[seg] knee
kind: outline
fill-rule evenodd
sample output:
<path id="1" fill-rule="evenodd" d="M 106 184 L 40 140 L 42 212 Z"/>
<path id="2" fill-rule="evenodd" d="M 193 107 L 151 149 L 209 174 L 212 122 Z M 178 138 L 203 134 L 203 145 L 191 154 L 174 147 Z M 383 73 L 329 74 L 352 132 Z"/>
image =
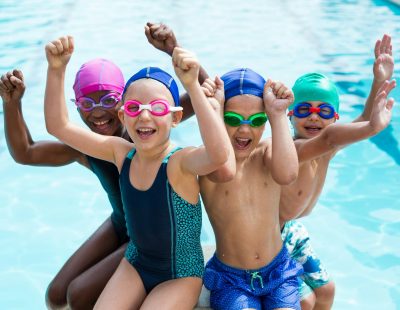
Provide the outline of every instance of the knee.
<path id="1" fill-rule="evenodd" d="M 303 299 L 302 299 L 300 303 L 301 303 L 301 310 L 313 310 L 315 305 L 316 299 L 316 297 L 314 293 L 313 292 L 307 296 Z"/>
<path id="2" fill-rule="evenodd" d="M 93 305 L 87 298 L 89 294 L 85 291 L 85 289 L 78 280 L 73 280 L 68 287 L 67 294 L 67 298 L 69 309 L 73 310 L 82 309 L 92 309 L 94 306 L 94 300 Z"/>
<path id="3" fill-rule="evenodd" d="M 314 292 L 316 296 L 316 302 L 319 303 L 327 303 L 332 304 L 334 299 L 335 291 L 335 285 L 333 281 L 329 281 L 328 283 L 318 288 L 314 289 Z"/>
<path id="4" fill-rule="evenodd" d="M 49 284 L 49 285 L 46 291 L 46 304 L 49 310 L 50 309 L 61 309 L 65 307 L 67 302 L 66 297 L 66 289 L 64 285 L 54 280 Z"/>

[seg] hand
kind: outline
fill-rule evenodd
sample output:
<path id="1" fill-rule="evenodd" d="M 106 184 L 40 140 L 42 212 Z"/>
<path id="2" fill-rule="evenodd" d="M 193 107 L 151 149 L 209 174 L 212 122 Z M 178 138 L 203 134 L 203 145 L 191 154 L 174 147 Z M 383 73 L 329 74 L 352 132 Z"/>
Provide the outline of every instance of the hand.
<path id="1" fill-rule="evenodd" d="M 217 76 L 216 76 L 214 81 L 209 78 L 206 79 L 201 86 L 210 104 L 213 108 L 213 109 L 219 113 L 221 113 L 223 110 L 225 98 L 224 95 L 224 84 L 222 80 Z"/>
<path id="2" fill-rule="evenodd" d="M 2 98 L 4 103 L 13 102 L 19 102 L 24 95 L 25 87 L 23 73 L 19 70 L 15 69 L 6 73 L 1 76 L 0 85 L 0 95 Z"/>
<path id="3" fill-rule="evenodd" d="M 177 47 L 173 49 L 172 60 L 176 75 L 177 75 L 186 90 L 197 83 L 198 85 L 198 77 L 200 65 L 197 59 L 193 53 L 182 48 Z"/>
<path id="4" fill-rule="evenodd" d="M 151 44 L 156 48 L 172 56 L 174 48 L 179 46 L 173 31 L 167 25 L 160 23 L 161 24 L 156 24 L 149 22 L 145 25 L 145 34 L 147 38 L 149 43 Z"/>
<path id="5" fill-rule="evenodd" d="M 387 97 L 390 92 L 396 85 L 396 80 L 389 81 L 385 81 L 378 91 L 377 95 L 374 100 L 370 120 L 370 124 L 373 129 L 377 133 L 387 127 L 391 119 L 392 113 L 392 109 L 394 102 L 394 98 L 387 99 Z"/>
<path id="6" fill-rule="evenodd" d="M 390 80 L 393 74 L 394 66 L 394 60 L 392 56 L 392 52 L 391 37 L 385 34 L 381 40 L 377 40 L 375 47 L 375 61 L 373 67 L 373 72 L 375 80 L 379 82 L 382 82 L 386 80 Z"/>
<path id="7" fill-rule="evenodd" d="M 286 86 L 282 83 L 277 81 L 275 82 L 269 79 L 264 86 L 263 99 L 265 110 L 268 116 L 271 116 L 277 114 L 286 114 L 286 111 L 290 104 L 292 104 L 294 100 L 294 96 L 292 90 Z"/>
<path id="8" fill-rule="evenodd" d="M 46 53 L 46 57 L 50 68 L 55 69 L 65 68 L 69 61 L 74 50 L 74 42 L 72 36 L 64 36 L 47 44 L 45 48 Z"/>

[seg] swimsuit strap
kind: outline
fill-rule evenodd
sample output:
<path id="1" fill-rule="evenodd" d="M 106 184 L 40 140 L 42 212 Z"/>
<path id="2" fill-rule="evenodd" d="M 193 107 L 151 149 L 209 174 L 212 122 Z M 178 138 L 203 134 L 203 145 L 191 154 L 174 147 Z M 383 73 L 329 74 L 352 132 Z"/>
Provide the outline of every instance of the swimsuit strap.
<path id="1" fill-rule="evenodd" d="M 163 160 L 162 163 L 167 163 L 171 155 L 172 155 L 177 151 L 183 148 L 179 147 L 176 147 L 170 152 L 169 152 Z"/>
<path id="2" fill-rule="evenodd" d="M 134 148 L 132 148 L 128 153 L 126 157 L 130 159 L 132 159 L 136 152 L 136 149 Z"/>

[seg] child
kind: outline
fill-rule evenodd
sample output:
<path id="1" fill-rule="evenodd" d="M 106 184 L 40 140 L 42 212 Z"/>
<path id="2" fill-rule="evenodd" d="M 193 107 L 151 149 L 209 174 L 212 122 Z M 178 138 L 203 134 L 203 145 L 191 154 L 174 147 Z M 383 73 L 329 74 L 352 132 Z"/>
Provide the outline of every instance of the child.
<path id="1" fill-rule="evenodd" d="M 46 293 L 46 303 L 49 308 L 62 308 L 67 305 L 71 308 L 92 308 L 101 292 L 123 257 L 128 239 L 118 179 L 119 175 L 117 168 L 111 163 L 88 156 L 61 142 L 49 141 L 34 141 L 31 136 L 22 114 L 21 102 L 25 89 L 24 78 L 21 70 L 13 70 L 2 76 L 0 82 L 0 95 L 2 96 L 5 128 L 5 135 L 9 150 L 15 161 L 22 164 L 34 165 L 57 166 L 78 162 L 94 172 L 97 176 L 107 194 L 114 212 L 110 216 L 70 258 L 64 265 L 50 284 Z M 83 121 L 90 129 L 99 134 L 119 136 L 129 139 L 117 115 L 117 110 L 121 104 L 114 99 L 119 96 L 124 87 L 124 80 L 121 70 L 109 60 L 101 59 L 96 59 L 83 64 L 76 75 L 74 86 L 75 100 L 78 111 Z M 167 25 L 148 23 L 145 32 L 148 39 L 153 46 L 172 56 L 172 50 L 178 43 L 173 32 Z M 183 94 L 180 99 L 182 106 L 191 106 L 190 99 L 187 94 Z M 202 82 L 207 76 L 204 70 L 200 70 L 199 81 Z M 93 104 L 93 100 L 97 104 L 102 96 L 104 105 Z M 80 108 L 86 104 L 91 108 Z"/>
<path id="2" fill-rule="evenodd" d="M 299 309 L 298 284 L 297 276 L 302 273 L 300 265 L 291 259 L 282 244 L 279 221 L 279 198 L 282 186 L 293 182 L 297 175 L 298 161 L 286 118 L 286 110 L 293 99 L 292 91 L 279 83 L 266 83 L 263 77 L 249 69 L 237 69 L 229 72 L 222 77 L 225 87 L 224 121 L 234 151 L 237 171 L 233 180 L 226 183 L 217 183 L 207 176 L 200 178 L 202 198 L 216 236 L 216 253 L 207 264 L 204 277 L 204 286 L 211 291 L 210 304 L 213 309 L 275 309 L 282 308 Z M 272 138 L 259 142 L 264 131 L 267 116 L 272 128 Z M 207 92 L 213 92 L 214 86 L 210 85 Z M 273 86 L 273 92 L 268 92 L 269 86 Z"/>
<path id="3" fill-rule="evenodd" d="M 73 51 L 73 37 L 63 37 L 46 45 L 46 55 L 49 62 L 45 101 L 46 126 L 49 132 L 61 140 L 84 153 L 114 163 L 120 172 L 121 191 L 129 236 L 133 242 L 96 303 L 95 309 L 127 308 L 160 309 L 170 309 L 178 307 L 185 309 L 193 308 L 197 301 L 202 284 L 203 260 L 200 242 L 201 216 L 199 197 L 199 186 L 197 176 L 209 174 L 224 164 L 228 159 L 231 147 L 221 119 L 213 111 L 200 87 L 198 80 L 199 64 L 192 54 L 180 48 L 174 48 L 173 61 L 176 73 L 190 96 L 199 121 L 200 129 L 205 146 L 196 148 L 174 149 L 169 139 L 171 127 L 176 127 L 182 116 L 176 82 L 167 73 L 157 68 L 145 68 L 132 76 L 125 86 L 122 96 L 123 110 L 119 110 L 119 116 L 135 146 L 124 139 L 112 136 L 105 137 L 75 126 L 69 122 L 63 92 L 65 69 Z"/>
<path id="4" fill-rule="evenodd" d="M 330 309 L 333 303 L 334 293 L 334 285 L 310 246 L 308 237 L 303 226 L 295 221 L 284 223 L 292 219 L 308 215 L 314 207 L 321 193 L 330 161 L 339 150 L 349 144 L 371 137 L 385 128 L 390 123 L 393 99 L 386 100 L 387 95 L 395 86 L 395 82 L 388 82 L 393 72 L 393 63 L 391 41 L 390 36 L 384 35 L 382 41 L 378 40 L 375 46 L 374 80 L 363 114 L 352 123 L 348 124 L 335 124 L 339 111 L 339 97 L 336 87 L 333 82 L 321 74 L 315 73 L 305 74 L 296 81 L 293 89 L 295 101 L 289 108 L 290 119 L 293 126 L 295 135 L 294 139 L 299 160 L 299 175 L 295 182 L 282 188 L 280 207 L 281 224 L 284 225 L 283 232 L 285 242 L 294 252 L 290 255 L 303 264 L 304 268 L 304 278 L 307 285 L 312 288 L 315 296 L 311 296 L 311 302 L 305 300 L 304 307 L 313 308 L 315 302 L 315 309 Z M 302 292 L 303 297 L 308 293 Z M 306 306 L 307 302 L 312 304 Z"/>

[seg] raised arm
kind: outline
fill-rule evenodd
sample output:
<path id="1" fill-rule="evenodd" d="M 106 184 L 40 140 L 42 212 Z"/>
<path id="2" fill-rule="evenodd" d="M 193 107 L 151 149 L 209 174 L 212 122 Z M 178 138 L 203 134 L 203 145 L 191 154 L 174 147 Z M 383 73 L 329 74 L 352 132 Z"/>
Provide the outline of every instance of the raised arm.
<path id="1" fill-rule="evenodd" d="M 224 91 L 224 85 L 222 81 L 217 75 L 214 80 L 207 78 L 201 86 L 203 91 L 207 98 L 209 103 L 212 107 L 217 115 L 223 120 L 224 104 L 225 100 Z M 224 165 L 212 173 L 207 175 L 207 178 L 213 182 L 217 183 L 230 181 L 234 178 L 236 170 L 236 163 L 235 156 L 232 144 L 230 142 L 230 148 L 229 157 L 227 161 Z"/>
<path id="2" fill-rule="evenodd" d="M 311 139 L 297 140 L 296 144 L 299 160 L 300 162 L 310 160 L 329 153 L 335 154 L 335 152 L 347 145 L 370 137 L 375 135 L 387 127 L 391 119 L 392 112 L 391 112 L 394 101 L 393 99 L 387 99 L 387 97 L 390 92 L 396 85 L 395 79 L 390 82 L 386 80 L 378 91 L 378 92 L 372 104 L 370 120 L 361 122 L 356 122 L 345 124 L 334 123 L 326 127 L 321 133 L 321 134 Z"/>
<path id="3" fill-rule="evenodd" d="M 378 91 L 385 81 L 391 79 L 393 74 L 394 66 L 394 60 L 392 56 L 392 51 L 391 38 L 389 35 L 385 34 L 381 40 L 377 40 L 374 51 L 375 57 L 373 68 L 373 72 L 374 76 L 370 92 L 368 97 L 363 111 L 361 115 L 352 122 L 357 122 L 366 121 L 370 119 L 373 103 L 378 92 Z"/>
<path id="4" fill-rule="evenodd" d="M 186 153 L 181 165 L 183 171 L 198 175 L 206 175 L 214 171 L 223 165 L 228 159 L 231 148 L 230 141 L 222 120 L 209 103 L 198 81 L 199 63 L 193 54 L 181 48 L 175 48 L 172 59 L 176 74 L 190 96 L 196 116 L 198 120 L 199 127 L 204 146 L 192 149 Z"/>
<path id="5" fill-rule="evenodd" d="M 25 90 L 24 77 L 20 70 L 15 69 L 1 76 L 0 85 L 0 94 L 3 100 L 4 124 L 5 136 L 10 154 L 17 163 L 28 165 L 59 166 L 68 164 L 72 162 L 76 161 L 87 166 L 87 160 L 81 153 L 58 141 L 33 141 L 31 135 L 23 117 L 21 106 L 21 101 Z"/>
<path id="6" fill-rule="evenodd" d="M 147 38 L 149 43 L 153 45 L 156 48 L 166 53 L 171 56 L 175 47 L 180 47 L 173 31 L 168 25 L 148 22 L 145 26 L 145 34 Z M 180 95 L 180 103 L 183 108 L 183 121 L 190 117 L 194 115 L 194 111 L 191 102 L 190 97 L 187 93 Z M 207 72 L 200 65 L 199 71 L 198 80 L 201 85 L 208 77 Z"/>
<path id="7" fill-rule="evenodd" d="M 51 42 L 46 45 L 46 55 L 48 62 L 48 67 L 46 88 L 45 95 L 45 113 L 46 125 L 48 132 L 56 137 L 60 140 L 83 153 L 94 157 L 116 163 L 114 155 L 114 151 L 116 144 L 120 141 L 126 141 L 117 137 L 103 136 L 75 125 L 70 122 L 68 117 L 68 113 L 65 102 L 64 89 L 64 83 L 66 67 L 74 50 L 73 38 L 70 36 L 65 36 Z"/>
<path id="8" fill-rule="evenodd" d="M 266 112 L 271 126 L 272 140 L 272 153 L 269 146 L 265 151 L 264 161 L 269 168 L 273 178 L 279 185 L 286 185 L 291 183 L 297 178 L 299 165 L 296 151 L 290 131 L 286 115 L 286 111 L 288 107 L 294 100 L 293 92 L 283 84 L 278 82 L 275 83 L 268 80 L 264 87 L 263 99 Z"/>

